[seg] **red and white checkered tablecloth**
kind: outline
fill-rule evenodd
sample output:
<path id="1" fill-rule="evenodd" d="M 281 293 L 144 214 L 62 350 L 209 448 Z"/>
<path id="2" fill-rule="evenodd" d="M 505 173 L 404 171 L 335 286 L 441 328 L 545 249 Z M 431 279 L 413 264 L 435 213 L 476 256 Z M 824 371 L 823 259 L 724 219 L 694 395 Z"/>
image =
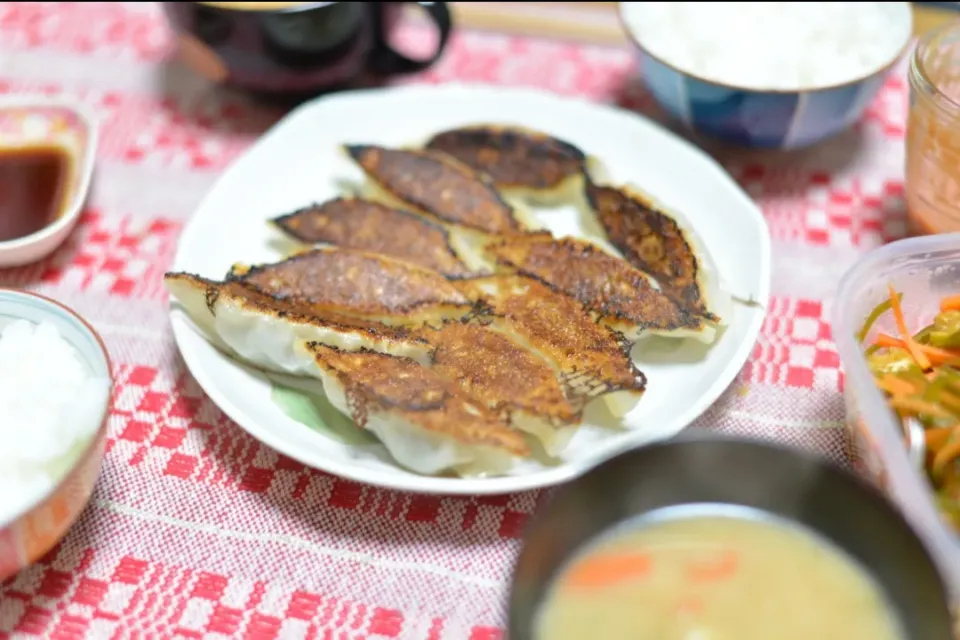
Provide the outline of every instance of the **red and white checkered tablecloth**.
<path id="1" fill-rule="evenodd" d="M 110 416 L 105 466 L 91 504 L 66 538 L 39 563 L 0 585 L 0 637 L 90 638 L 407 638 L 421 640 L 489 640 L 503 637 L 506 585 L 523 526 L 538 504 L 538 492 L 477 499 L 410 496 L 341 480 L 285 459 L 241 431 L 207 399 L 187 372 L 172 340 L 161 276 L 172 258 L 180 230 L 220 171 L 280 116 L 231 93 L 219 92 L 177 65 L 167 63 L 173 41 L 153 3 L 2 3 L 0 7 L 0 93 L 35 91 L 79 96 L 99 111 L 103 124 L 94 194 L 77 230 L 65 246 L 40 264 L 0 273 L 0 285 L 23 287 L 56 297 L 88 318 L 104 336 L 117 368 L 118 392 Z M 719 157 L 763 208 L 774 240 L 773 298 L 759 343 L 736 384 L 697 423 L 730 433 L 759 434 L 820 450 L 841 461 L 846 455 L 838 357 L 831 339 L 828 306 L 839 277 L 862 252 L 905 234 L 902 175 L 906 85 L 903 72 L 894 74 L 866 116 L 854 129 L 815 149 L 787 155 L 742 151 Z M 532 86 L 653 112 L 650 102 L 632 83 L 633 63 L 629 50 L 461 31 L 438 66 L 408 82 L 470 81 Z M 422 27 L 411 24 L 403 37 L 415 42 Z"/>

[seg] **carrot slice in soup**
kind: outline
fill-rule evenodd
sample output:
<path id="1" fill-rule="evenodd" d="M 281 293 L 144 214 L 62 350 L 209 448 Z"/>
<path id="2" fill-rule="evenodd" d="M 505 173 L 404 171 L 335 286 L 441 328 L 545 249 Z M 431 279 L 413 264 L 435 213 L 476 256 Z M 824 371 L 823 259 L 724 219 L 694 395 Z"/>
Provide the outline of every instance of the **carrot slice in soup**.
<path id="1" fill-rule="evenodd" d="M 676 613 L 680 615 L 695 615 L 701 613 L 704 608 L 704 603 L 702 599 L 696 596 L 688 596 L 679 602 L 676 607 Z"/>
<path id="2" fill-rule="evenodd" d="M 726 550 L 713 559 L 703 562 L 694 563 L 688 566 L 686 574 L 689 579 L 694 582 L 712 582 L 727 579 L 733 576 L 739 568 L 739 555 L 734 551 L 730 550 Z"/>
<path id="3" fill-rule="evenodd" d="M 644 553 L 605 553 L 585 558 L 574 565 L 563 580 L 563 586 L 578 588 L 594 588 L 614 585 L 621 582 L 642 577 L 649 573 L 652 563 L 650 556 Z"/>

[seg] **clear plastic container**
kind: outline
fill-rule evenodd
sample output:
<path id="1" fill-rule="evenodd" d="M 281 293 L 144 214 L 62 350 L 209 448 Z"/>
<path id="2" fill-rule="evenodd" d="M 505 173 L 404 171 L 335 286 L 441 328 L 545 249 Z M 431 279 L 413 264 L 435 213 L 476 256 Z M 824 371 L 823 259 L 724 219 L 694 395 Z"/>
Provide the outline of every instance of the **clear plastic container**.
<path id="1" fill-rule="evenodd" d="M 951 590 L 954 602 L 960 604 L 960 537 L 942 519 L 935 505 L 933 491 L 923 471 L 915 466 L 908 455 L 903 429 L 872 378 L 856 336 L 866 318 L 875 307 L 889 297 L 888 283 L 903 294 L 903 311 L 909 326 L 919 328 L 930 322 L 939 309 L 940 298 L 948 294 L 960 293 L 960 232 L 907 239 L 892 243 L 870 252 L 856 263 L 841 280 L 833 310 L 834 336 L 846 376 L 845 384 L 846 420 L 857 468 L 882 488 L 899 506 L 933 554 Z M 889 312 L 872 328 L 871 337 L 878 331 L 896 334 Z M 865 535 L 869 535 L 870 523 L 864 523 Z"/>

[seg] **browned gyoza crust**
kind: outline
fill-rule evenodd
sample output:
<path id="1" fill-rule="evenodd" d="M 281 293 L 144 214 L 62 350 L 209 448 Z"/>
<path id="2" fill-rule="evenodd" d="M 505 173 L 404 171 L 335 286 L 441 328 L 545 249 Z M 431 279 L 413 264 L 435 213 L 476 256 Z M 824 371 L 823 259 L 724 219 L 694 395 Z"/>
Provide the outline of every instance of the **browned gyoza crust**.
<path id="1" fill-rule="evenodd" d="M 707 310 L 698 281 L 698 261 L 694 250 L 684 233 L 673 218 L 659 211 L 650 204 L 622 189 L 592 184 L 588 180 L 585 190 L 588 201 L 611 242 L 632 265 L 654 276 L 664 292 L 683 308 L 710 319 L 715 319 Z"/>
<path id="2" fill-rule="evenodd" d="M 345 149 L 369 177 L 391 196 L 440 221 L 455 224 L 488 234 L 507 235 L 523 233 L 524 229 L 511 206 L 504 201 L 492 185 L 482 179 L 470 169 L 446 155 L 438 152 L 401 150 L 369 145 L 348 145 Z"/>
<path id="3" fill-rule="evenodd" d="M 401 326 L 388 326 L 381 323 L 343 315 L 327 310 L 318 309 L 308 304 L 303 304 L 294 299 L 268 295 L 246 285 L 241 281 L 218 282 L 187 273 L 167 273 L 164 277 L 167 282 L 179 281 L 204 291 L 206 304 L 211 314 L 215 314 L 216 305 L 219 300 L 228 299 L 251 311 L 278 318 L 332 329 L 339 333 L 366 336 L 372 338 L 386 339 L 426 345 L 426 341 L 411 330 Z"/>
<path id="4" fill-rule="evenodd" d="M 520 410 L 558 424 L 570 423 L 578 419 L 578 411 L 569 401 L 553 370 L 546 362 L 503 335 L 481 325 L 450 322 L 437 329 L 425 329 L 421 334 L 433 348 L 433 368 L 448 379 L 455 380 L 465 392 L 505 420 L 509 420 L 510 413 Z"/>
<path id="5" fill-rule="evenodd" d="M 529 446 L 522 435 L 502 422 L 497 417 L 464 393 L 457 385 L 437 372 L 410 359 L 387 355 L 365 350 L 347 352 L 318 343 L 309 343 L 309 347 L 319 366 L 337 378 L 346 391 L 346 397 L 351 416 L 360 427 L 365 427 L 369 414 L 376 412 L 394 413 L 427 431 L 445 435 L 463 444 L 486 445 L 502 449 L 519 456 L 530 455 Z"/>
<path id="6" fill-rule="evenodd" d="M 645 274 L 621 260 L 604 252 L 591 243 L 570 238 L 555 240 L 538 238 L 510 238 L 489 247 L 488 251 L 500 263 L 544 282 L 577 299 L 590 311 L 601 317 L 625 320 L 643 329 L 672 330 L 683 328 L 699 328 L 701 320 L 687 312 L 653 287 Z"/>
<path id="7" fill-rule="evenodd" d="M 470 272 L 451 247 L 447 231 L 441 226 L 412 213 L 360 198 L 336 198 L 320 204 L 315 204 L 275 219 L 272 222 L 288 235 L 305 244 L 329 244 L 351 249 L 383 254 L 433 270 L 446 276 L 463 276 Z"/>
<path id="8" fill-rule="evenodd" d="M 585 154 L 575 146 L 542 133 L 518 127 L 479 125 L 450 130 L 437 134 L 427 143 L 426 148 L 443 152 L 489 177 L 500 188 L 524 188 L 536 190 L 547 190 L 558 187 L 564 180 L 584 174 Z"/>
<path id="9" fill-rule="evenodd" d="M 381 255 L 338 248 L 321 248 L 299 254 L 278 263 L 254 266 L 248 269 L 234 269 L 228 276 L 228 281 L 241 283 L 275 299 L 320 312 L 331 312 L 349 316 L 372 317 L 382 321 L 418 315 L 423 312 L 449 312 L 456 316 L 466 314 L 471 309 L 471 302 L 438 273 Z"/>
<path id="10" fill-rule="evenodd" d="M 583 306 L 577 300 L 540 281 L 521 275 L 495 275 L 456 281 L 456 286 L 473 299 L 484 301 L 493 317 L 503 318 L 514 332 L 536 351 L 552 362 L 561 373 L 563 382 L 569 387 L 588 386 L 587 395 L 592 396 L 614 390 L 644 391 L 646 378 L 636 367 L 629 356 L 629 345 L 614 331 L 593 321 Z"/>

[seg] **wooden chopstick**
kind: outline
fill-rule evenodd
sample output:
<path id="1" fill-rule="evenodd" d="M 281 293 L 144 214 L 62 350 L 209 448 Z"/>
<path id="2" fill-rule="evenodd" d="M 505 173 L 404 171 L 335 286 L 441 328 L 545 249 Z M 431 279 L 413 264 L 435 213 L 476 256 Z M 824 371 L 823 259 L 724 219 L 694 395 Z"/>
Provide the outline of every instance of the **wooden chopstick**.
<path id="1" fill-rule="evenodd" d="M 558 3 L 524 2 L 513 3 L 501 2 L 452 2 L 451 6 L 456 24 L 468 28 L 501 32 L 511 34 L 576 40 L 599 45 L 621 45 L 628 42 L 617 17 L 617 2 L 572 2 Z M 943 7 L 943 3 L 914 3 L 914 33 L 918 35 L 953 20 L 960 19 L 957 8 Z"/>

